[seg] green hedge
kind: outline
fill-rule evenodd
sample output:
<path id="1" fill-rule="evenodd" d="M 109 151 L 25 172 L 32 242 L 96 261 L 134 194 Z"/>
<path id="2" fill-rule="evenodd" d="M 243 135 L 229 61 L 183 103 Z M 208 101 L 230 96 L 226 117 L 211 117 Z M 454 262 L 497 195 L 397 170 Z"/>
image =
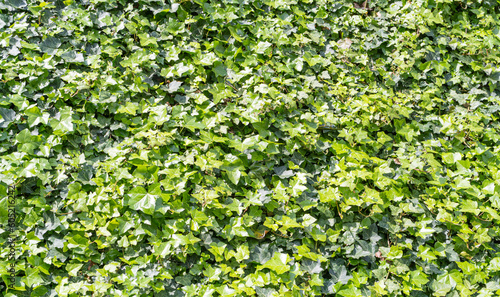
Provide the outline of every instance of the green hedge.
<path id="1" fill-rule="evenodd" d="M 5 296 L 494 296 L 500 294 L 500 158 L 500 67 L 500 2 L 492 0 L 367 1 L 257 0 L 188 1 L 134 0 L 51 1 L 7 0 L 0 2 L 0 258 L 1 290 Z"/>

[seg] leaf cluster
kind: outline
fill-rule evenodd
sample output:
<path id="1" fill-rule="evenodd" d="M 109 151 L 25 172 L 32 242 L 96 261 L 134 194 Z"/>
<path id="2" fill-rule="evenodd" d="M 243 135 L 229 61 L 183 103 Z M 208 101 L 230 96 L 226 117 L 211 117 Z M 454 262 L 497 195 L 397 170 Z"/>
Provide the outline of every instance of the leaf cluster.
<path id="1" fill-rule="evenodd" d="M 8 231 L 0 227 L 0 288 L 8 296 L 494 296 L 500 293 L 500 169 L 499 2 L 492 0 L 414 0 L 410 1 L 264 0 L 166 1 L 146 0 L 6 0 L 0 4 L 0 222 L 7 225 L 8 197 L 16 197 L 16 280 L 12 291 L 8 270 Z"/>

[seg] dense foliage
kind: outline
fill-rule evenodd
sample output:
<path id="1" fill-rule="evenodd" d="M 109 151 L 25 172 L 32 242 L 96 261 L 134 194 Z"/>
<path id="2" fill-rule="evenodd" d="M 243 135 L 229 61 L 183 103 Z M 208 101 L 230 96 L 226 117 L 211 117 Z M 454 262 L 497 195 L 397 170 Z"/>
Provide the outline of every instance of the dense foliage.
<path id="1" fill-rule="evenodd" d="M 500 3 L 493 0 L 332 1 L 324 0 L 185 0 L 175 4 L 159 0 L 124 0 L 56 1 L 4 0 L 0 5 L 0 204 L 1 220 L 0 289 L 7 296 L 401 296 L 497 296 L 500 292 L 500 121 L 500 53 Z M 15 261 L 8 260 L 7 197 L 16 200 Z M 7 267 L 15 265 L 15 284 L 11 284 Z"/>

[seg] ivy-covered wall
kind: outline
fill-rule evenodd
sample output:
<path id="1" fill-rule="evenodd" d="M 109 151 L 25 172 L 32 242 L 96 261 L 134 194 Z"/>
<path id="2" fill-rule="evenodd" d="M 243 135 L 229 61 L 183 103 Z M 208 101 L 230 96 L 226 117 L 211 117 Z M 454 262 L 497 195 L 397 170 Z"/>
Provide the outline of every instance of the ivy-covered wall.
<path id="1" fill-rule="evenodd" d="M 174 3 L 164 0 L 126 0 L 56 1 L 5 0 L 0 2 L 0 286 L 3 296 L 495 296 L 500 294 L 500 158 L 500 67 L 500 2 L 492 0 L 331 1 L 325 0 L 185 0 Z"/>

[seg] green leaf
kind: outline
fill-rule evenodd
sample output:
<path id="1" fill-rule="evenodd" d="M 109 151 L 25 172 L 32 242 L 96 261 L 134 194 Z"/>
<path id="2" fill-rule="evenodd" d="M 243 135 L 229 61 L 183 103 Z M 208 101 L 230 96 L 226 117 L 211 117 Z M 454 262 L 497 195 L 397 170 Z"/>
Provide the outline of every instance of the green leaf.
<path id="1" fill-rule="evenodd" d="M 240 141 L 237 139 L 231 139 L 229 142 L 229 146 L 234 148 L 241 152 L 243 152 L 248 149 L 252 147 L 257 144 L 258 140 L 258 137 L 256 136 L 251 136 L 253 137 L 246 138 L 242 141 Z"/>
<path id="2" fill-rule="evenodd" d="M 461 203 L 461 206 L 460 211 L 465 212 L 469 212 L 473 213 L 477 215 L 481 212 L 478 207 L 478 203 L 475 201 L 469 200 L 467 199 Z"/>
<path id="3" fill-rule="evenodd" d="M 16 135 L 16 140 L 20 143 L 30 143 L 32 138 L 31 133 L 28 129 L 25 129 Z"/>
<path id="4" fill-rule="evenodd" d="M 410 272 L 410 279 L 411 283 L 418 286 L 422 286 L 428 283 L 429 281 L 426 274 L 418 270 L 416 270 Z"/>
<path id="5" fill-rule="evenodd" d="M 83 264 L 78 264 L 79 263 L 75 264 L 69 264 L 66 266 L 66 270 L 67 270 L 69 275 L 72 276 L 77 276 L 78 271 L 83 267 Z"/>
<path id="6" fill-rule="evenodd" d="M 313 238 L 315 240 L 324 242 L 325 240 L 326 242 L 326 233 L 322 231 L 322 230 L 317 227 L 315 227 L 311 230 L 310 234 Z"/>
<path id="7" fill-rule="evenodd" d="M 56 50 L 60 47 L 62 43 L 59 39 L 55 37 L 49 36 L 39 44 L 40 49 L 44 52 L 50 55 L 51 55 L 55 54 Z M 21 0 L 16 0 L 19 2 Z"/>
<path id="8" fill-rule="evenodd" d="M 204 124 L 196 119 L 196 117 L 186 116 L 185 117 L 185 122 L 184 127 L 185 127 L 192 131 L 195 131 L 195 129 L 203 129 L 206 127 L 205 124 Z"/>
<path id="9" fill-rule="evenodd" d="M 227 76 L 227 73 L 225 65 L 222 63 L 217 61 L 217 62 L 214 63 L 214 67 L 213 69 L 214 73 L 218 76 L 223 76 L 221 77 Z"/>
<path id="10" fill-rule="evenodd" d="M 139 186 L 140 187 L 135 187 L 130 191 L 128 193 L 129 199 L 127 205 L 133 209 L 142 211 L 147 214 L 153 214 L 155 208 L 157 196 L 150 193 L 143 187 Z"/>
<path id="11" fill-rule="evenodd" d="M 9 124 L 15 120 L 16 116 L 16 112 L 13 110 L 0 107 L 0 117 L 1 115 L 0 122 L 0 128 L 7 128 Z"/>
<path id="12" fill-rule="evenodd" d="M 284 254 L 277 252 L 275 252 L 271 259 L 270 259 L 263 265 L 258 266 L 258 270 L 264 269 L 265 268 L 269 268 L 269 269 L 274 271 L 279 274 L 282 274 L 290 270 L 290 268 L 287 264 L 290 260 L 288 254 Z"/>
<path id="13" fill-rule="evenodd" d="M 138 107 L 132 102 L 127 102 L 126 104 L 121 106 L 116 112 L 119 113 L 124 113 L 132 115 L 135 115 L 137 111 Z"/>
<path id="14" fill-rule="evenodd" d="M 239 169 L 232 169 L 234 170 L 227 171 L 228 176 L 232 183 L 236 185 L 238 184 L 241 176 L 241 171 L 240 173 Z"/>
<path id="15" fill-rule="evenodd" d="M 145 33 L 141 33 L 143 34 L 138 34 L 139 40 L 140 38 L 140 43 L 142 47 L 146 46 L 151 45 L 157 46 L 156 38 L 149 36 L 149 34 Z"/>
<path id="16" fill-rule="evenodd" d="M 457 152 L 455 153 L 445 153 L 442 155 L 443 161 L 447 164 L 454 164 L 458 161 L 462 159 L 461 154 Z"/>
<path id="17" fill-rule="evenodd" d="M 358 288 L 354 287 L 350 287 L 350 288 L 340 290 L 337 294 L 340 296 L 349 297 L 358 297 L 363 296 Z"/>
<path id="18" fill-rule="evenodd" d="M 35 287 L 44 283 L 44 279 L 43 278 L 40 274 L 38 269 L 36 268 L 32 269 L 28 267 L 27 266 L 26 273 L 26 284 L 31 287 Z"/>
<path id="19" fill-rule="evenodd" d="M 49 120 L 50 125 L 54 131 L 55 136 L 56 135 L 63 135 L 69 132 L 72 132 L 74 128 L 73 125 L 72 120 L 72 116 L 73 112 L 70 108 L 64 107 L 60 112 L 59 118 L 53 118 Z"/>

